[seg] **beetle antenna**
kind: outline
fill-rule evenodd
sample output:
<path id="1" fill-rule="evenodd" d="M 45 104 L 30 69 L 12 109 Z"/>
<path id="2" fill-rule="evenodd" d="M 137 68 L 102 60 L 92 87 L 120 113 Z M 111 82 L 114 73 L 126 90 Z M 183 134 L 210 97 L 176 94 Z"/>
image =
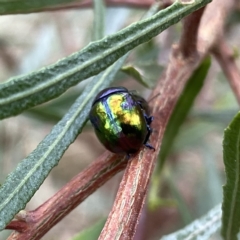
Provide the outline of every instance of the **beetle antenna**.
<path id="1" fill-rule="evenodd" d="M 157 94 L 151 98 L 148 102 L 148 103 L 155 99 L 156 97 L 160 95 L 160 93 Z"/>

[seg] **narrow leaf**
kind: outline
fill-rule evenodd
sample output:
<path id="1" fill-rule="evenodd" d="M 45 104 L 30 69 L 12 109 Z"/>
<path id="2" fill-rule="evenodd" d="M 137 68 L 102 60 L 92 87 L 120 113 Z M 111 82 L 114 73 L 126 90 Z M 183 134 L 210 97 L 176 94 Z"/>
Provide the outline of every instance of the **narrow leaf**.
<path id="1" fill-rule="evenodd" d="M 221 225 L 221 207 L 222 206 L 218 205 L 212 209 L 205 215 L 199 219 L 196 220 L 191 223 L 184 228 L 176 232 L 166 236 L 162 237 L 161 240 L 195 240 L 197 239 L 206 240 L 210 239 L 210 236 L 216 232 L 217 232 Z"/>
<path id="2" fill-rule="evenodd" d="M 140 73 L 140 69 L 136 69 L 138 68 L 131 66 L 133 65 L 126 65 L 128 66 L 123 66 L 121 69 L 122 71 L 132 77 L 136 80 L 141 84 L 146 87 L 149 88 L 153 87 L 150 82 L 145 79 L 143 75 Z"/>
<path id="3" fill-rule="evenodd" d="M 107 86 L 112 82 L 115 75 L 122 65 L 127 56 L 125 56 L 104 72 L 95 77 L 87 86 L 81 96 L 77 99 L 68 112 L 60 122 L 54 126 L 52 130 L 29 156 L 24 159 L 8 177 L 0 189 L 0 230 L 4 229 L 7 223 L 23 208 L 40 186 L 53 167 L 57 165 L 63 154 L 69 146 L 76 138 L 81 131 L 88 118 L 89 111 L 93 99 L 98 92 Z"/>
<path id="4" fill-rule="evenodd" d="M 223 213 L 222 222 L 222 229 L 221 233 L 225 240 L 237 240 L 237 233 L 239 232 L 240 224 L 240 206 L 239 202 L 240 196 L 240 111 L 234 118 L 233 120 L 227 128 L 224 133 L 223 148 L 223 154 L 226 176 L 226 184 L 223 188 L 223 200 L 222 209 Z"/>
<path id="5" fill-rule="evenodd" d="M 62 5 L 72 2 L 74 2 L 77 0 L 43 0 L 39 1 L 27 0 L 0 0 L 0 15 L 7 14 L 25 13 L 29 13 L 43 10 L 45 9 Z M 78 0 L 78 2 L 84 1 L 82 0 Z"/>
<path id="6" fill-rule="evenodd" d="M 97 74 L 112 64 L 118 59 L 132 49 L 144 42 L 146 42 L 170 26 L 176 23 L 187 15 L 205 5 L 212 0 L 197 0 L 192 4 L 181 4 L 178 0 L 169 7 L 159 12 L 152 17 L 133 24 L 117 33 L 98 41 L 91 43 L 86 47 L 80 51 L 50 66 L 27 75 L 14 78 L 0 85 L 0 119 L 16 115 L 29 108 L 47 101 L 58 96 L 74 85 L 87 78 Z"/>

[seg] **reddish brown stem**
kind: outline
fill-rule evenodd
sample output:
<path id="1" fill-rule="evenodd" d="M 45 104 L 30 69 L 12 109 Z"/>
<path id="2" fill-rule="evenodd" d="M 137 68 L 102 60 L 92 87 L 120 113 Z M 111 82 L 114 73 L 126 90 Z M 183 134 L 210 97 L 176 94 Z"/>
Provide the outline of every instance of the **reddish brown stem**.
<path id="1" fill-rule="evenodd" d="M 10 222 L 6 227 L 6 229 L 10 230 L 14 230 L 21 233 L 22 232 L 26 230 L 27 226 L 25 221 L 22 221 L 14 220 Z"/>
<path id="2" fill-rule="evenodd" d="M 182 36 L 180 40 L 179 47 L 180 51 L 182 54 L 184 58 L 194 57 L 196 57 L 191 55 L 198 53 L 197 52 L 197 43 L 198 31 L 201 18 L 204 11 L 205 7 L 198 10 L 192 14 L 191 14 L 185 18 L 184 17 L 183 24 L 183 32 Z"/>
<path id="3" fill-rule="evenodd" d="M 240 72 L 237 66 L 233 55 L 233 51 L 230 49 L 222 37 L 213 49 L 213 53 L 222 68 L 222 69 L 228 80 L 237 100 L 240 105 Z"/>

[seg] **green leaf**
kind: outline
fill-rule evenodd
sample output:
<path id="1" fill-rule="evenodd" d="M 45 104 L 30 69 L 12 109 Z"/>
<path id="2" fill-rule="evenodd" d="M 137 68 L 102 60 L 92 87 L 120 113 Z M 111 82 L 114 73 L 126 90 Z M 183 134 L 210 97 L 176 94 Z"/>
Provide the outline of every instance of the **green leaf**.
<path id="1" fill-rule="evenodd" d="M 45 102 L 58 96 L 74 85 L 87 78 L 97 74 L 112 64 L 118 59 L 129 51 L 142 43 L 146 42 L 170 26 L 176 23 L 187 15 L 205 5 L 212 0 L 197 0 L 192 4 L 182 4 L 177 1 L 169 7 L 159 12 L 152 17 L 133 24 L 117 33 L 98 41 L 92 43 L 80 51 L 50 66 L 27 75 L 14 78 L 0 85 L 0 119 L 16 115 L 29 108 Z"/>
<path id="2" fill-rule="evenodd" d="M 239 233 L 240 223 L 240 206 L 239 202 L 240 196 L 240 111 L 234 118 L 230 125 L 226 129 L 224 133 L 223 148 L 223 154 L 226 176 L 226 184 L 223 188 L 223 200 L 222 209 L 223 213 L 222 222 L 222 229 L 221 233 L 225 240 L 236 240 L 238 231 Z"/>
<path id="3" fill-rule="evenodd" d="M 30 0 L 0 0 L 0 15 L 7 14 L 26 13 L 34 12 L 44 10 L 48 8 L 49 9 L 52 7 L 54 7 L 62 5 L 73 2 L 77 1 L 75 0 L 40 0 L 36 1 Z M 83 0 L 78 0 L 78 2 L 81 2 Z"/>
<path id="4" fill-rule="evenodd" d="M 99 221 L 95 224 L 89 228 L 84 230 L 73 238 L 73 240 L 94 240 L 98 239 L 99 236 L 104 225 L 106 221 L 106 219 L 103 219 Z"/>
<path id="5" fill-rule="evenodd" d="M 212 209 L 205 215 L 199 219 L 196 220 L 184 228 L 176 232 L 166 236 L 162 237 L 161 240 L 195 240 L 197 239 L 206 240 L 210 239 L 210 236 L 216 232 L 217 232 L 221 225 L 221 207 L 222 206 L 218 205 Z"/>
<path id="6" fill-rule="evenodd" d="M 177 134 L 179 129 L 184 121 L 195 99 L 202 87 L 210 66 L 211 62 L 209 57 L 204 60 L 200 66 L 196 69 L 186 85 L 184 90 L 176 105 L 168 123 L 164 136 L 159 157 L 160 158 L 160 162 L 158 166 L 158 173 L 162 168 L 166 158 L 172 146 L 174 140 Z"/>
<path id="7" fill-rule="evenodd" d="M 124 56 L 112 66 L 105 71 L 94 78 L 87 86 L 80 97 L 75 102 L 61 121 L 53 127 L 52 131 L 43 140 L 31 154 L 23 160 L 11 174 L 10 173 L 5 182 L 0 189 L 0 230 L 4 229 L 7 223 L 23 208 L 40 186 L 53 167 L 57 165 L 60 159 L 68 147 L 76 138 L 81 131 L 88 118 L 89 110 L 91 106 L 93 99 L 99 91 L 108 86 L 112 82 L 115 75 L 122 65 L 127 56 Z"/>
<path id="8" fill-rule="evenodd" d="M 154 87 L 151 84 L 151 82 L 144 78 L 144 77 L 140 72 L 141 70 L 136 68 L 131 65 L 126 65 L 128 66 L 123 66 L 121 69 L 122 71 L 132 77 L 136 80 L 141 84 L 146 87 L 149 88 Z"/>
<path id="9" fill-rule="evenodd" d="M 93 1 L 94 5 L 94 40 L 98 40 L 104 37 L 105 33 L 105 6 L 103 0 L 95 0 Z"/>

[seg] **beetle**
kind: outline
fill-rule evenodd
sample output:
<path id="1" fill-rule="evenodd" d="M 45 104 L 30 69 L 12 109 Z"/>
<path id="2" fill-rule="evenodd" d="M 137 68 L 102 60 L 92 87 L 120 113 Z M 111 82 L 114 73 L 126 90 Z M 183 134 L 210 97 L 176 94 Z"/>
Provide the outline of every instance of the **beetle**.
<path id="1" fill-rule="evenodd" d="M 149 109 L 148 104 L 144 98 L 133 92 L 128 91 L 125 87 L 111 87 L 103 90 L 98 93 L 94 100 L 90 111 L 89 118 L 94 128 L 96 135 L 101 143 L 110 151 L 114 153 L 125 153 L 128 155 L 137 153 L 143 145 L 151 149 L 156 149 L 147 142 L 152 132 L 152 130 L 150 126 L 153 120 L 153 116 L 149 116 Z"/>

